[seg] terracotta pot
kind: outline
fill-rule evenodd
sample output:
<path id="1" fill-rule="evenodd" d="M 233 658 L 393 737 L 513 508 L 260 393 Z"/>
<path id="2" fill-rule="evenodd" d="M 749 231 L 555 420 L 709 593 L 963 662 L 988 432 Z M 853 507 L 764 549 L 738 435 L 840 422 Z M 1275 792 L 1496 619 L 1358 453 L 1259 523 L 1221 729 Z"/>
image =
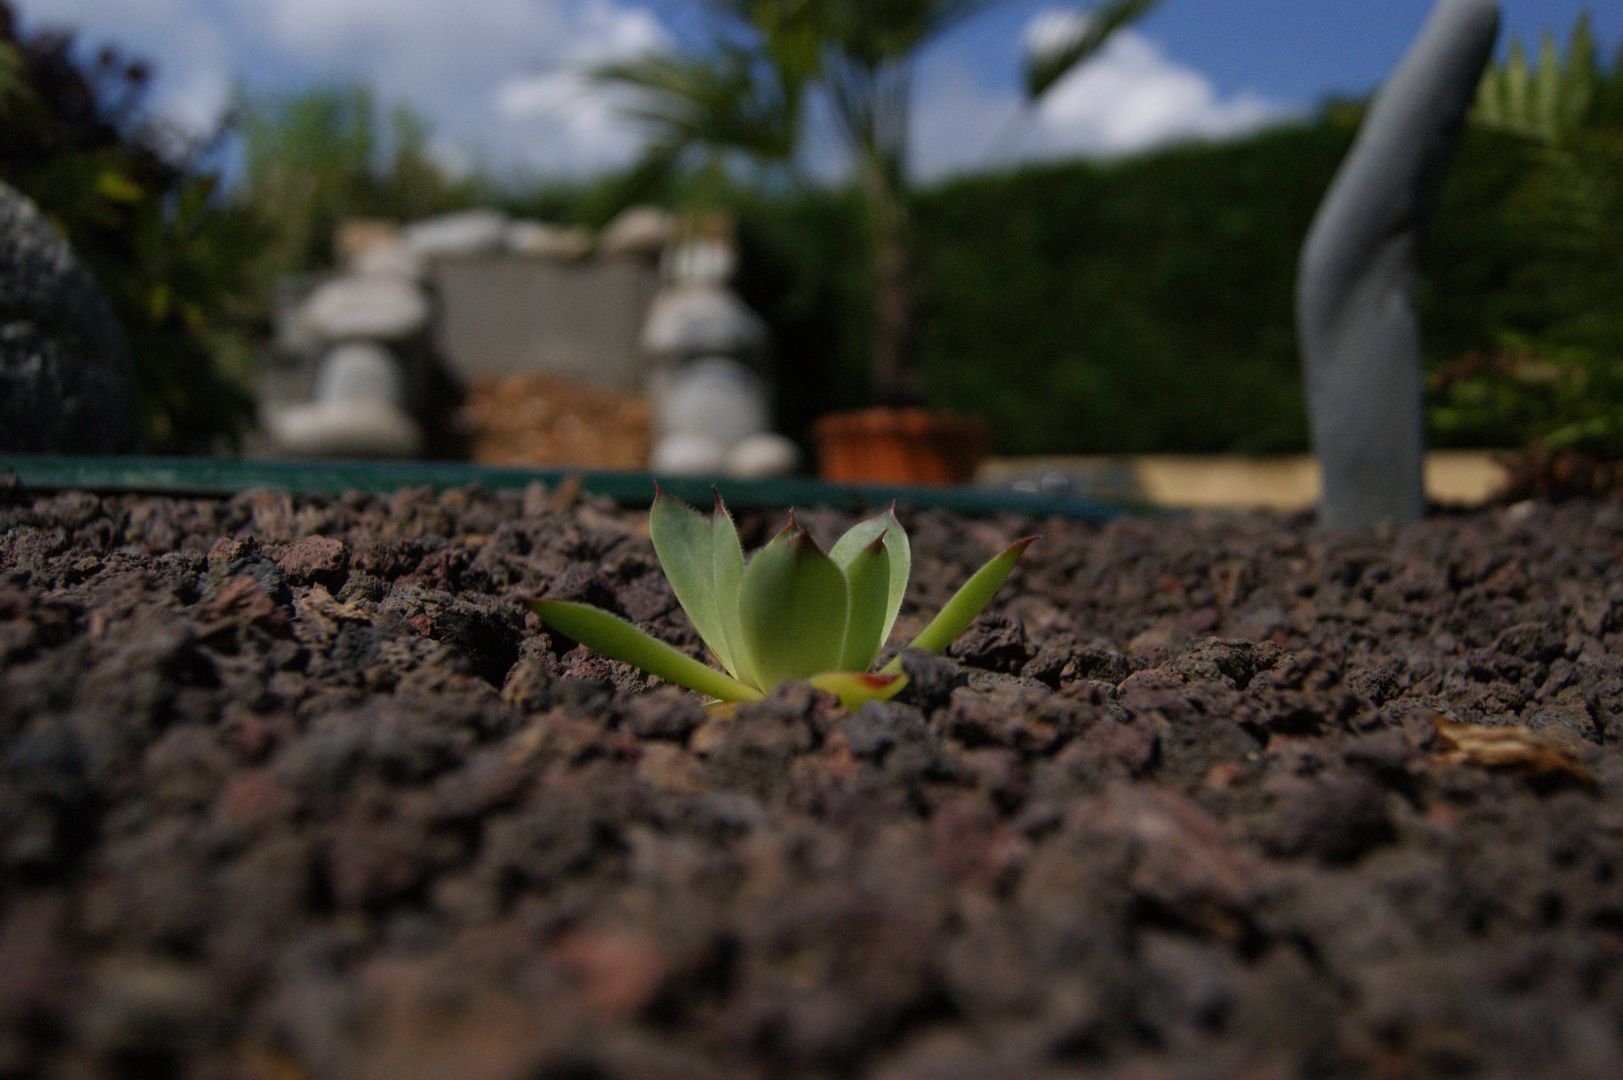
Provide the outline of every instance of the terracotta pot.
<path id="1" fill-rule="evenodd" d="M 989 428 L 979 418 L 933 412 L 920 408 L 877 408 L 825 415 L 812 428 L 819 448 L 820 478 L 832 481 L 907 484 L 955 484 L 969 481 L 986 452 L 990 438 Z"/>

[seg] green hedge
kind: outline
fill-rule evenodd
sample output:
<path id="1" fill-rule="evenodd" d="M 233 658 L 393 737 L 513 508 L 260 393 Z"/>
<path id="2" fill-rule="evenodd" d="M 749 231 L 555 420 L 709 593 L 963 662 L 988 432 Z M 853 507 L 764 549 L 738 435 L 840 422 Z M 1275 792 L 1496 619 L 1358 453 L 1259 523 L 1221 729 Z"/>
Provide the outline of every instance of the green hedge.
<path id="1" fill-rule="evenodd" d="M 1285 451 L 1305 446 L 1306 429 L 1293 327 L 1292 279 L 1298 250 L 1315 208 L 1352 136 L 1348 124 L 1326 122 L 1315 126 L 1277 130 L 1237 144 L 1187 146 L 1108 165 L 1075 163 L 1028 169 L 1010 176 L 966 179 L 926 192 L 917 200 L 923 289 L 923 362 L 928 386 L 944 405 L 977 412 L 993 423 L 1004 452 Z"/>
<path id="2" fill-rule="evenodd" d="M 1002 453 L 1291 452 L 1307 449 L 1307 434 L 1294 315 L 1294 276 L 1302 240 L 1361 119 L 1358 106 L 1332 105 L 1311 121 L 1227 143 L 1183 146 L 1111 163 L 1070 162 L 950 181 L 915 194 L 921 359 L 927 391 L 937 405 L 978 413 L 993 424 Z M 1452 373 L 1463 357 L 1496 355 L 1510 341 L 1544 342 L 1553 328 L 1592 318 L 1596 291 L 1573 288 L 1574 275 L 1541 219 L 1526 210 L 1526 186 L 1542 152 L 1521 138 L 1469 128 L 1443 191 L 1425 245 L 1419 303 L 1432 390 L 1430 443 L 1440 446 L 1514 446 L 1537 436 L 1525 400 L 1462 410 Z M 783 426 L 796 435 L 820 412 L 864 403 L 869 301 L 860 206 L 849 193 L 817 192 L 803 195 L 741 197 L 741 292 L 774 328 Z"/>

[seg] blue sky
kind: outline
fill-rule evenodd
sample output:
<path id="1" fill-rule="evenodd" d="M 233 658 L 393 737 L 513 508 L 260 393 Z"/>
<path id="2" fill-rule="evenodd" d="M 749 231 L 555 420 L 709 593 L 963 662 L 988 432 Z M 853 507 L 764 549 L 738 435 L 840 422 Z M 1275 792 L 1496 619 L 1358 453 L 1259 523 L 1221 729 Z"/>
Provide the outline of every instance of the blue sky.
<path id="1" fill-rule="evenodd" d="M 1430 0 L 1165 0 L 1136 26 L 1160 47 L 1170 61 L 1198 70 L 1225 96 L 1248 90 L 1276 100 L 1313 103 L 1329 92 L 1358 93 L 1373 89 L 1399 59 L 1432 8 Z M 1623 30 L 1623 5 L 1611 0 L 1592 4 L 1574 0 L 1499 0 L 1502 13 L 1501 49 L 1510 34 L 1532 44 L 1546 27 L 1563 43 L 1580 11 L 1588 10 L 1606 59 L 1611 60 Z M 1060 5 L 1040 0 L 1014 0 L 979 17 L 980 34 L 961 34 L 944 48 L 980 56 L 991 76 L 1025 24 L 1037 13 Z"/>
<path id="2" fill-rule="evenodd" d="M 581 92 L 569 65 L 675 46 L 682 0 L 16 0 L 25 28 L 49 23 L 79 26 L 88 46 L 111 42 L 158 63 L 157 105 L 182 124 L 205 128 L 219 116 L 237 87 L 286 89 L 349 78 L 371 81 L 384 100 L 405 100 L 434 123 L 443 159 L 507 170 L 581 174 L 623 163 L 637 152 L 638 135 L 618 118 L 611 101 Z M 1008 0 L 958 28 L 921 56 L 914 100 L 914 171 L 925 178 L 1016 158 L 1129 152 L 1181 137 L 1222 137 L 1310 110 L 1328 95 L 1369 92 L 1396 63 L 1432 7 L 1429 0 L 1169 0 L 1115 41 L 1094 63 L 1054 89 L 1040 111 L 1010 124 L 1019 107 L 1018 74 L 1022 43 L 1081 6 L 1057 0 Z M 1611 60 L 1623 35 L 1623 3 L 1585 4 L 1576 0 L 1502 0 L 1505 33 L 1534 44 L 1541 29 L 1552 29 L 1563 44 L 1579 11 L 1589 7 L 1604 57 Z"/>

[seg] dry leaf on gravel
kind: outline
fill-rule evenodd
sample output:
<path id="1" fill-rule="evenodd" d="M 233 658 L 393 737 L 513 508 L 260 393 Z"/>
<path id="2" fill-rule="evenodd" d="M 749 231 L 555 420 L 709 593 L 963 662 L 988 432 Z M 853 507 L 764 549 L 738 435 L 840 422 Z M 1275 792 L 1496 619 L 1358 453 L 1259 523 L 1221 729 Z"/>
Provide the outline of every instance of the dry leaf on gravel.
<path id="1" fill-rule="evenodd" d="M 1455 723 L 1434 712 L 1431 719 L 1437 735 L 1439 750 L 1433 759 L 1448 764 L 1468 764 L 1488 769 L 1509 770 L 1528 777 L 1548 779 L 1562 777 L 1588 785 L 1594 785 L 1594 778 L 1590 771 L 1547 739 L 1522 726 L 1496 726 Z"/>

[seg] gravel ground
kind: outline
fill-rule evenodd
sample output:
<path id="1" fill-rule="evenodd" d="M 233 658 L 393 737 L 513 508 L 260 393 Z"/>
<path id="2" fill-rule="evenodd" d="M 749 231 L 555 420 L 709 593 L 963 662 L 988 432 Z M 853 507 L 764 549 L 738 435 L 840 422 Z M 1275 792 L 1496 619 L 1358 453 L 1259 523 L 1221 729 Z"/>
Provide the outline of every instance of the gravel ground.
<path id="1" fill-rule="evenodd" d="M 179 499 L 0 486 L 0 1077 L 549 1080 L 824 1077 L 942 1080 L 979 1078 L 1618 1077 L 1623 1072 L 1623 507 L 1614 502 L 1531 503 L 1431 518 L 1414 528 L 1318 533 L 1306 517 L 1227 515 L 1091 524 L 907 512 L 916 571 L 897 637 L 915 629 L 982 560 L 1017 535 L 1044 534 L 949 659 L 908 655 L 909 691 L 850 715 L 801 684 L 727 716 L 544 632 L 520 601 L 533 594 L 605 605 L 698 656 L 698 641 L 659 574 L 641 513 L 559 492 L 400 491 L 388 497 Z M 799 515 L 826 543 L 849 519 L 815 509 Z M 748 547 L 782 524 L 775 514 L 740 518 Z"/>

